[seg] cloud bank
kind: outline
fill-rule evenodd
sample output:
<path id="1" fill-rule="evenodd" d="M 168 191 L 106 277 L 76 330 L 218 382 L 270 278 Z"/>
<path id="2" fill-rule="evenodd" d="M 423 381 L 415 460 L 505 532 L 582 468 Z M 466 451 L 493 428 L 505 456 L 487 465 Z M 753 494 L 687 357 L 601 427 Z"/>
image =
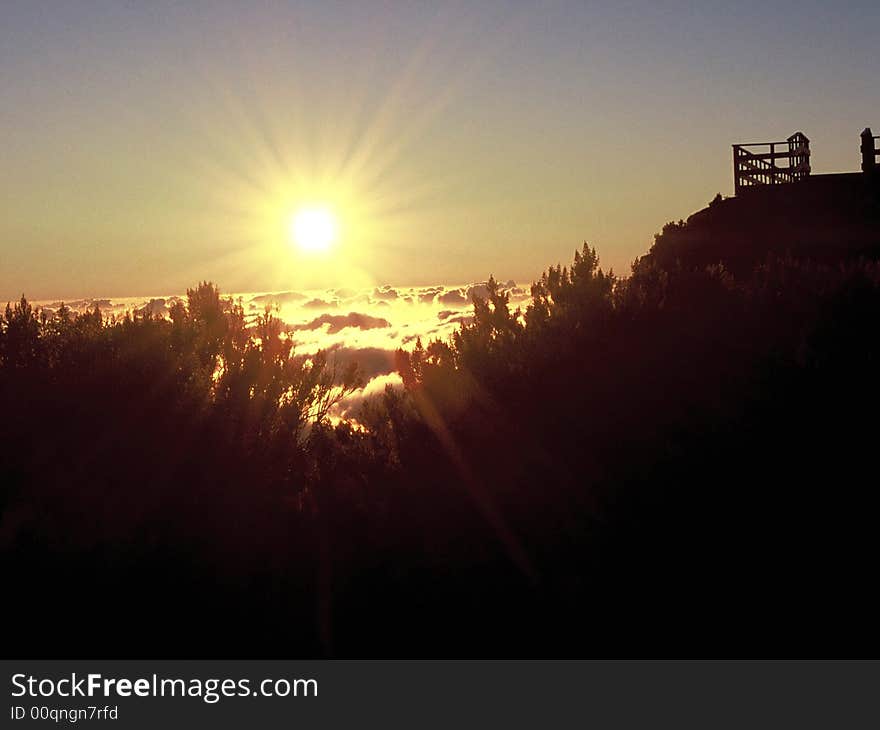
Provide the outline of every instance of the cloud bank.
<path id="1" fill-rule="evenodd" d="M 359 289 L 339 288 L 325 290 L 233 293 L 227 295 L 241 301 L 249 321 L 269 307 L 273 314 L 284 321 L 299 355 L 313 354 L 319 350 L 327 350 L 340 366 L 358 362 L 367 383 L 366 387 L 348 399 L 337 415 L 352 414 L 367 395 L 382 392 L 386 386 L 399 387 L 400 381 L 394 370 L 394 353 L 399 347 L 411 348 L 419 337 L 425 344 L 435 338 L 446 339 L 459 327 L 472 321 L 473 298 L 485 298 L 488 293 L 485 282 L 474 282 L 469 284 L 404 287 L 385 285 Z M 115 299 L 83 299 L 66 303 L 72 311 L 84 311 L 98 305 L 105 316 L 122 316 L 125 312 L 146 311 L 155 316 L 167 318 L 170 306 L 186 297 L 177 293 L 150 297 L 126 297 Z M 523 306 L 529 298 L 528 291 L 511 280 L 501 286 L 509 296 L 512 307 Z M 33 303 L 49 312 L 61 306 L 60 301 Z"/>

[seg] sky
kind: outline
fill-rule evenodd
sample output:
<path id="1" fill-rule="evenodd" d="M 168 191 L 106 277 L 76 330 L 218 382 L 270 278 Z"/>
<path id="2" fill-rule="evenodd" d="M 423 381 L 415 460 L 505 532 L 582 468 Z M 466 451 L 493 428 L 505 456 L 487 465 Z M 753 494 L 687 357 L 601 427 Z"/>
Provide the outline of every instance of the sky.
<path id="1" fill-rule="evenodd" d="M 507 2 L 176 2 L 0 0 L 0 298 L 57 298 L 175 294 L 207 278 L 226 291 L 302 290 L 334 287 L 421 286 L 485 280 L 490 275 L 526 283 L 588 241 L 599 250 L 603 266 L 624 274 L 667 221 L 686 217 L 719 193 L 732 194 L 731 143 L 783 139 L 798 129 L 811 138 L 815 173 L 858 170 L 858 133 L 866 126 L 880 127 L 878 99 L 880 4 L 873 2 Z M 316 206 L 332 211 L 337 238 L 328 252 L 304 251 L 290 238 L 291 219 L 299 209 Z"/>

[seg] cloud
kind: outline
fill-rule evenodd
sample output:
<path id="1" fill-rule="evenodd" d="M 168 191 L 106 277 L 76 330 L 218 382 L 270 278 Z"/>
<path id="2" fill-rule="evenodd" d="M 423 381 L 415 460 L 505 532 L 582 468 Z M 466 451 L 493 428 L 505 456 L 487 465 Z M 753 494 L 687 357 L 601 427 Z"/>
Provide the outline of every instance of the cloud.
<path id="1" fill-rule="evenodd" d="M 330 348 L 330 355 L 337 365 L 344 367 L 353 362 L 358 364 L 363 375 L 368 379 L 372 379 L 379 375 L 395 372 L 395 350 L 373 347 L 361 348 L 347 347 L 339 345 Z"/>
<path id="2" fill-rule="evenodd" d="M 356 418 L 365 400 L 376 396 L 384 392 L 389 385 L 394 389 L 403 389 L 403 384 L 400 376 L 396 371 L 385 374 L 379 375 L 371 379 L 366 386 L 344 399 L 336 406 L 334 415 L 343 418 Z"/>
<path id="3" fill-rule="evenodd" d="M 393 288 L 389 286 L 384 286 L 380 288 L 375 288 L 372 295 L 375 299 L 386 300 L 398 299 L 398 292 Z"/>
<path id="4" fill-rule="evenodd" d="M 71 311 L 80 311 L 93 310 L 96 305 L 102 310 L 112 309 L 113 305 L 109 299 L 83 299 L 65 303 L 65 304 Z M 60 306 L 60 302 L 57 304 Z"/>
<path id="5" fill-rule="evenodd" d="M 351 312 L 346 315 L 338 315 L 324 314 L 305 324 L 290 325 L 289 330 L 315 330 L 329 324 L 327 334 L 335 334 L 346 328 L 351 327 L 367 330 L 390 327 L 390 322 L 383 318 L 373 317 L 361 313 Z"/>
<path id="6" fill-rule="evenodd" d="M 300 301 L 307 298 L 304 294 L 293 291 L 287 291 L 285 292 L 271 293 L 263 294 L 252 297 L 251 302 L 258 304 L 262 303 L 277 304 L 282 304 Z"/>
<path id="7" fill-rule="evenodd" d="M 148 314 L 154 316 L 159 316 L 163 317 L 167 315 L 169 311 L 167 304 L 166 299 L 162 298 L 153 298 L 137 311 L 143 314 Z"/>
<path id="8" fill-rule="evenodd" d="M 301 307 L 311 309 L 325 309 L 336 308 L 339 304 L 335 301 L 327 301 L 317 298 L 315 298 L 303 304 Z"/>
<path id="9" fill-rule="evenodd" d="M 466 304 L 468 300 L 462 295 L 461 290 L 455 289 L 456 290 L 451 290 L 442 294 L 437 297 L 437 301 L 445 305 Z"/>
<path id="10" fill-rule="evenodd" d="M 425 287 L 420 289 L 416 292 L 414 292 L 414 299 L 421 303 L 432 304 L 436 296 L 443 293 L 446 287 L 438 286 L 435 287 Z"/>

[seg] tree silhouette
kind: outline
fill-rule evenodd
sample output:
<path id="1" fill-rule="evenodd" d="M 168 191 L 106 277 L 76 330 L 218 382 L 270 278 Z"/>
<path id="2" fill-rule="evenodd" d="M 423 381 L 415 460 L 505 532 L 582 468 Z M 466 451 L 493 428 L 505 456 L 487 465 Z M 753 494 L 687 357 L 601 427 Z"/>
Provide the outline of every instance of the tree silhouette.
<path id="1" fill-rule="evenodd" d="M 447 341 L 418 342 L 394 360 L 404 385 L 366 399 L 350 420 L 336 419 L 333 407 L 364 384 L 357 367 L 338 364 L 331 353 L 299 354 L 285 325 L 270 308 L 252 318 L 208 281 L 198 284 L 162 318 L 148 308 L 113 318 L 99 311 L 36 310 L 23 298 L 0 316 L 0 553 L 13 625 L 42 631 L 41 651 L 160 654 L 401 655 L 815 655 L 873 652 L 875 535 L 874 430 L 866 426 L 880 405 L 875 381 L 880 354 L 880 266 L 854 249 L 774 251 L 714 244 L 730 233 L 726 198 L 686 222 L 669 224 L 625 279 L 602 270 L 596 250 L 585 244 L 569 266 L 551 266 L 532 287 L 529 305 L 512 311 L 508 294 L 494 278 L 473 294 L 473 317 Z M 71 632 L 53 620 L 59 595 L 69 596 L 65 610 L 81 631 Z M 134 621 L 144 630 L 123 647 L 111 638 Z M 36 634 L 26 629 L 10 639 L 12 648 Z"/>

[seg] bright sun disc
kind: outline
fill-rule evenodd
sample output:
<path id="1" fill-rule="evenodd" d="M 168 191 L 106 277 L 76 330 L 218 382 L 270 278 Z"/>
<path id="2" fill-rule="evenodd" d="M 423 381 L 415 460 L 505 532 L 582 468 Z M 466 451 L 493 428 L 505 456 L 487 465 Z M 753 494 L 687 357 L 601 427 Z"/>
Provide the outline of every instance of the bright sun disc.
<path id="1" fill-rule="evenodd" d="M 332 213 L 325 208 L 307 208 L 299 211 L 292 217 L 290 231 L 293 240 L 300 249 L 305 252 L 323 252 L 329 250 L 336 238 L 336 221 Z"/>

